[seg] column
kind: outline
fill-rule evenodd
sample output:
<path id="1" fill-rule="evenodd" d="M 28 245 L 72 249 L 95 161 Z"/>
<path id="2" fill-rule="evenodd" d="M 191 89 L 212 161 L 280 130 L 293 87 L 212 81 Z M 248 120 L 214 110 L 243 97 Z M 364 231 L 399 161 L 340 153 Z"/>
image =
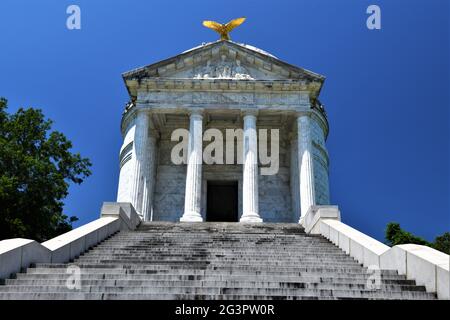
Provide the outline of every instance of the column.
<path id="1" fill-rule="evenodd" d="M 186 175 L 185 206 L 184 213 L 180 220 L 183 222 L 202 222 L 203 220 L 201 213 L 201 193 L 202 171 L 202 140 L 203 136 L 202 127 L 203 118 L 201 110 L 193 110 L 190 115 L 189 141 L 188 142 L 187 169 Z"/>
<path id="2" fill-rule="evenodd" d="M 312 149 L 310 117 L 306 114 L 300 114 L 297 119 L 298 131 L 298 162 L 299 168 L 300 190 L 300 197 L 301 215 L 299 223 L 303 223 L 304 217 L 311 206 L 315 205 L 314 171 L 313 170 L 313 158 Z"/>
<path id="3" fill-rule="evenodd" d="M 148 141 L 149 120 L 149 116 L 143 109 L 137 110 L 135 125 L 135 132 L 133 145 L 134 169 L 131 184 L 131 203 L 138 214 L 142 217 L 142 204 L 144 184 L 144 174 L 147 163 L 148 157 L 146 157 L 146 152 Z"/>
<path id="4" fill-rule="evenodd" d="M 146 164 L 144 172 L 143 188 L 142 197 L 142 214 L 144 221 L 153 221 L 153 197 L 155 182 L 155 174 L 157 158 L 157 136 L 158 134 L 156 130 L 149 130 L 149 133 L 146 148 L 145 154 L 146 160 Z"/>
<path id="5" fill-rule="evenodd" d="M 294 220 L 297 221 L 300 217 L 300 196 L 299 181 L 299 177 L 298 150 L 298 146 L 297 131 L 291 139 L 290 148 L 290 179 L 291 199 L 291 203 Z"/>
<path id="6" fill-rule="evenodd" d="M 246 222 L 250 223 L 257 222 L 263 222 L 259 215 L 258 192 L 258 172 L 257 143 L 256 120 L 256 112 L 246 112 L 244 115 L 244 120 L 243 153 L 243 212 L 239 222 Z"/>

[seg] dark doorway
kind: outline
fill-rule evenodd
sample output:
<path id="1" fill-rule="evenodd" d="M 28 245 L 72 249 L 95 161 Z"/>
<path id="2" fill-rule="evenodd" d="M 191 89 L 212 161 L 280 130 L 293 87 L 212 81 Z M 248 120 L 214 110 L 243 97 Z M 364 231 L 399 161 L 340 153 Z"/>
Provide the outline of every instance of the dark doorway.
<path id="1" fill-rule="evenodd" d="M 206 221 L 215 222 L 238 222 L 238 185 L 237 181 L 207 181 L 207 204 Z"/>

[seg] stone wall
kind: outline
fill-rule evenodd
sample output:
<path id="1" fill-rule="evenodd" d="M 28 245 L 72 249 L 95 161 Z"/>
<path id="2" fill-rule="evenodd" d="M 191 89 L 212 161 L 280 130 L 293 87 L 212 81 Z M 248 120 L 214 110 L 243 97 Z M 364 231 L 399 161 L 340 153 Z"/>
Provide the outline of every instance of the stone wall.
<path id="1" fill-rule="evenodd" d="M 171 130 L 162 131 L 159 143 L 159 153 L 156 178 L 156 185 L 154 199 L 154 220 L 173 221 L 178 221 L 182 214 L 184 209 L 185 178 L 186 170 L 186 165 L 174 165 L 171 161 L 170 156 L 172 148 L 179 142 L 170 142 Z M 286 130 L 280 130 L 280 166 L 279 171 L 276 175 L 259 176 L 259 206 L 260 214 L 264 221 L 271 222 L 295 222 L 291 206 L 290 190 L 289 163 L 288 157 L 290 149 Z M 208 180 L 233 180 L 238 182 L 239 190 L 239 215 L 242 214 L 242 164 L 208 165 L 204 164 L 202 168 L 202 216 L 206 217 L 206 186 Z M 214 128 L 220 129 L 225 137 L 225 127 L 232 129 L 240 128 L 240 126 L 214 123 L 207 126 L 203 129 Z M 204 142 L 204 147 L 211 142 Z M 235 158 L 236 156 L 237 148 L 235 144 Z M 263 127 L 269 130 L 270 127 Z M 224 152 L 226 147 L 224 142 Z"/>
<path id="2" fill-rule="evenodd" d="M 158 145 L 159 152 L 157 161 L 156 172 L 156 181 L 154 193 L 154 200 L 153 209 L 154 207 L 153 218 L 156 221 L 179 221 L 184 211 L 184 203 L 186 176 L 186 165 L 174 165 L 171 161 L 171 150 L 179 142 L 171 142 L 171 136 L 172 130 L 164 130 L 161 133 Z"/>

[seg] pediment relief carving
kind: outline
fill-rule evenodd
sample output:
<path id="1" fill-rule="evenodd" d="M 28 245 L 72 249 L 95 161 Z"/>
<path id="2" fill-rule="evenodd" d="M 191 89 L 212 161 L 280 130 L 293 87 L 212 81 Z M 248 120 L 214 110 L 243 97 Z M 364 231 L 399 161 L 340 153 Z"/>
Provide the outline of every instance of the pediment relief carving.
<path id="1" fill-rule="evenodd" d="M 198 79 L 210 79 L 214 78 L 223 79 L 245 79 L 252 80 L 254 79 L 251 75 L 250 71 L 242 65 L 240 60 L 236 59 L 235 61 L 227 61 L 226 55 L 221 55 L 221 58 L 219 62 L 215 61 L 211 64 L 211 60 L 207 60 L 206 66 L 195 68 L 193 78 Z"/>
<path id="2" fill-rule="evenodd" d="M 221 52 L 216 55 L 199 61 L 180 70 L 176 70 L 164 68 L 158 69 L 158 76 L 162 78 L 179 79 L 223 79 L 246 80 L 279 80 L 287 78 L 286 73 L 284 74 L 278 70 L 276 72 L 263 69 L 262 63 L 260 67 L 252 63 L 254 58 L 247 57 L 234 54 L 230 58 L 230 55 L 223 52 Z"/>

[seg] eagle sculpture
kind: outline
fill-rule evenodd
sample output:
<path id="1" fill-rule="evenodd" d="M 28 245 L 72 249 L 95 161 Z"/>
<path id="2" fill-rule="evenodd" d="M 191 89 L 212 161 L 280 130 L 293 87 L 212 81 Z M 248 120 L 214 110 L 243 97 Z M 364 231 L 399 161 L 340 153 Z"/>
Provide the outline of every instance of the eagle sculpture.
<path id="1" fill-rule="evenodd" d="M 234 19 L 229 22 L 225 24 L 223 24 L 213 21 L 203 21 L 203 25 L 208 28 L 212 29 L 220 34 L 220 39 L 223 40 L 230 40 L 229 33 L 235 28 L 240 25 L 244 22 L 246 18 L 245 17 L 241 17 L 241 18 Z"/>

